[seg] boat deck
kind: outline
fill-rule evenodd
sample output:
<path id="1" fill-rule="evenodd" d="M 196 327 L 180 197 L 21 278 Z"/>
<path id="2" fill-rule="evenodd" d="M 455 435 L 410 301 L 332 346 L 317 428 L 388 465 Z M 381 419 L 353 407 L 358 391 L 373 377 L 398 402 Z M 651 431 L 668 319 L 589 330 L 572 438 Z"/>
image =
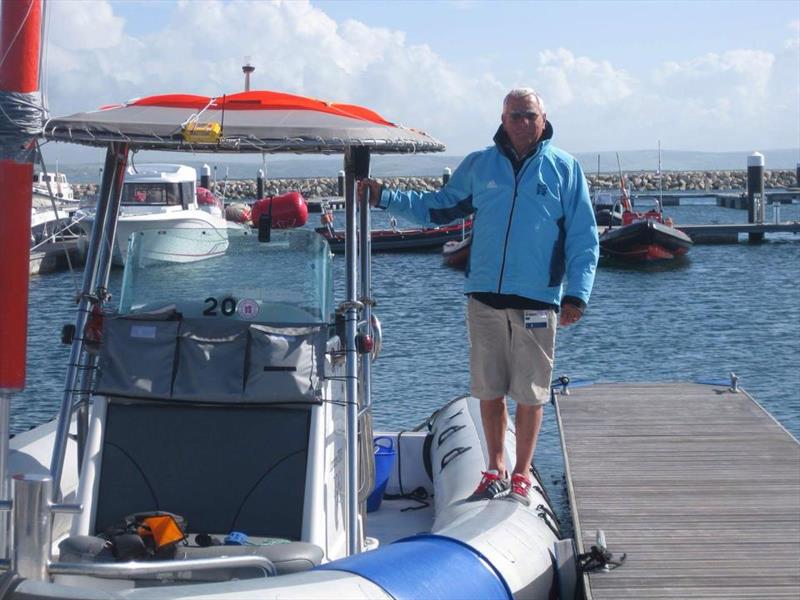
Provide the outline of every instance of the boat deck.
<path id="1" fill-rule="evenodd" d="M 578 553 L 584 553 L 595 544 L 597 529 L 604 531 L 608 549 L 617 557 L 628 554 L 621 568 L 584 575 L 586 599 L 663 598 L 795 599 L 800 597 L 800 443 L 744 391 L 734 392 L 724 385 L 678 384 L 594 384 L 557 396 L 556 411 L 561 431 Z"/>

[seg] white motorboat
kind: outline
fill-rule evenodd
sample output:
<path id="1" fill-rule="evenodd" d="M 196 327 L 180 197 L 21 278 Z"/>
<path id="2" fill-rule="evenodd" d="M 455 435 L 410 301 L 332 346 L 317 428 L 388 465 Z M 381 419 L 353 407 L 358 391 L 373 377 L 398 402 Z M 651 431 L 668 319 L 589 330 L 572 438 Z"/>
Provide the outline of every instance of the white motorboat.
<path id="1" fill-rule="evenodd" d="M 221 206 L 210 204 L 199 205 L 197 199 L 196 170 L 190 166 L 167 164 L 148 164 L 128 167 L 123 189 L 116 238 L 117 243 L 113 263 L 121 266 L 126 260 L 130 235 L 141 232 L 173 230 L 173 235 L 160 237 L 161 243 L 152 243 L 148 249 L 155 258 L 168 262 L 187 263 L 204 260 L 222 255 L 228 247 L 228 223 L 224 218 Z M 93 209 L 82 209 L 76 213 L 76 218 L 82 218 L 80 227 L 89 235 L 94 224 Z"/>
<path id="2" fill-rule="evenodd" d="M 77 249 L 77 241 L 78 237 L 73 219 L 76 209 L 74 205 L 51 201 L 49 199 L 45 202 L 35 202 L 31 209 L 31 227 L 29 273 L 36 274 L 53 270 L 60 267 L 69 265 L 69 260 L 78 259 L 80 255 Z M 71 258 L 67 260 L 67 253 Z"/>
<path id="3" fill-rule="evenodd" d="M 510 499 L 465 502 L 487 460 L 476 399 L 461 398 L 448 403 L 417 429 L 374 435 L 372 428 L 371 370 L 380 350 L 381 326 L 373 313 L 369 198 L 356 201 L 355 180 L 369 173 L 370 153 L 440 152 L 445 146 L 423 132 L 399 127 L 366 109 L 270 92 L 249 92 L 209 98 L 182 95 L 143 98 L 124 105 L 47 121 L 48 139 L 108 147 L 79 303 L 59 419 L 16 436 L 0 455 L 13 477 L 13 540 L 1 533 L 10 550 L 9 570 L 0 577 L 2 598 L 387 598 L 554 598 L 559 574 L 554 557 L 559 529 L 539 480 L 527 506 Z M 254 152 L 341 153 L 345 156 L 346 237 L 344 297 L 334 303 L 330 246 L 323 237 L 308 229 L 272 230 L 271 219 L 259 219 L 259 238 L 232 233 L 218 260 L 180 266 L 155 247 L 204 237 L 203 228 L 144 228 L 131 237 L 118 306 L 104 306 L 111 256 L 103 241 L 113 238 L 124 184 L 128 152 L 139 149 Z M 507 437 L 507 461 L 514 463 L 514 434 Z"/>
<path id="4" fill-rule="evenodd" d="M 33 194 L 36 199 L 41 199 L 50 200 L 51 192 L 55 199 L 60 202 L 75 202 L 74 190 L 72 186 L 68 181 L 66 175 L 57 171 L 54 173 L 46 173 L 42 171 L 35 171 L 33 177 Z"/>
<path id="5" fill-rule="evenodd" d="M 31 211 L 31 244 L 32 248 L 37 245 L 48 240 L 52 240 L 69 228 L 74 212 L 74 208 L 71 209 L 62 205 L 56 205 L 55 207 L 39 208 L 33 207 Z"/>

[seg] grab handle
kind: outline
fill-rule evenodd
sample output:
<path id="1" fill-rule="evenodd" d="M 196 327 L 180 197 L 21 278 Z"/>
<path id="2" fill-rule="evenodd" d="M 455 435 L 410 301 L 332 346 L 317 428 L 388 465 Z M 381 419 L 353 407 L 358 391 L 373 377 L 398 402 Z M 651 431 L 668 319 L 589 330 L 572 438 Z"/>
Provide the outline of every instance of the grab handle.
<path id="1" fill-rule="evenodd" d="M 440 472 L 442 472 L 446 466 L 456 458 L 462 454 L 470 450 L 471 446 L 465 447 L 458 447 L 451 450 L 446 453 L 441 459 Z"/>

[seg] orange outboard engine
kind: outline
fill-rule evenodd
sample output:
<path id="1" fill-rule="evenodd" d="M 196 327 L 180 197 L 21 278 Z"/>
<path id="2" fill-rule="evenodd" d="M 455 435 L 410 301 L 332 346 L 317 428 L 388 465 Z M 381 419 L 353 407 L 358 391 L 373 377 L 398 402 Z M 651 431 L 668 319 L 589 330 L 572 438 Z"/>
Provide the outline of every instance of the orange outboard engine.
<path id="1" fill-rule="evenodd" d="M 252 206 L 252 225 L 258 228 L 261 215 L 269 215 L 271 206 L 271 227 L 281 229 L 301 227 L 307 222 L 308 214 L 308 207 L 305 199 L 299 192 L 293 191 L 282 195 L 259 199 Z"/>

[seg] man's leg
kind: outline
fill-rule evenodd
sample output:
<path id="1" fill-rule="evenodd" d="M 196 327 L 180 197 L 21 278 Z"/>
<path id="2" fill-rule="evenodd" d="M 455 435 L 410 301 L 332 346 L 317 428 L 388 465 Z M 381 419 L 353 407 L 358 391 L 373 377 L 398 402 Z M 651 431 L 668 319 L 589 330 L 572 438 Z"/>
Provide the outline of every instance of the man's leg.
<path id="1" fill-rule="evenodd" d="M 505 310 L 492 308 L 470 297 L 467 304 L 467 317 L 470 347 L 470 370 L 471 392 L 473 396 L 480 399 L 480 408 L 488 459 L 488 464 L 475 491 L 468 497 L 467 501 L 488 500 L 506 496 L 511 485 L 505 470 L 504 443 L 508 420 L 505 396 L 509 384 L 508 374 L 510 330 Z"/>
<path id="2" fill-rule="evenodd" d="M 501 477 L 505 477 L 504 444 L 505 434 L 508 418 L 506 404 L 504 397 L 494 398 L 480 401 L 481 415 L 488 455 L 488 469 L 497 471 Z"/>
<path id="3" fill-rule="evenodd" d="M 512 474 L 522 474 L 528 479 L 540 428 L 542 423 L 543 409 L 542 405 L 527 405 L 518 403 L 516 409 L 515 425 L 516 433 L 516 463 Z"/>

